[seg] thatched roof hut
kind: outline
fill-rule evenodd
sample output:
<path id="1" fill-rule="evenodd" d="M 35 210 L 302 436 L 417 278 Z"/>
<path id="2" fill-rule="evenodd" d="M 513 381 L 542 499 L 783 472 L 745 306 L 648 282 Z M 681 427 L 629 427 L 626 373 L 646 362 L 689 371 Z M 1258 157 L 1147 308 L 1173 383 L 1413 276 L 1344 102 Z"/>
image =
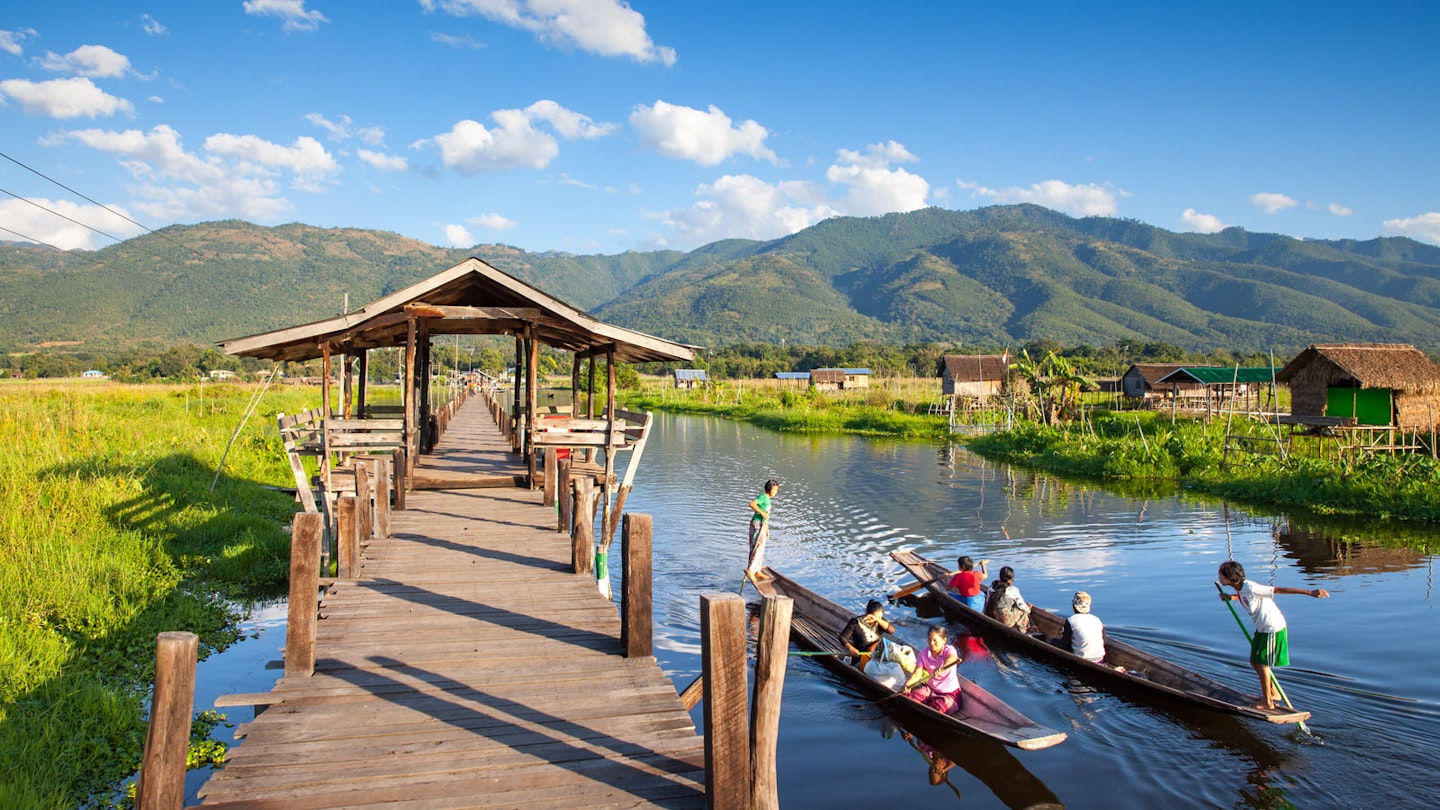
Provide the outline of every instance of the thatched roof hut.
<path id="1" fill-rule="evenodd" d="M 1308 347 L 1288 363 L 1276 376 L 1277 381 L 1290 387 L 1293 417 L 1353 418 L 1358 424 L 1399 427 L 1408 430 L 1430 430 L 1440 419 L 1440 367 L 1416 347 L 1406 344 L 1316 344 Z"/>
<path id="2" fill-rule="evenodd" d="M 997 355 L 944 355 L 938 363 L 937 376 L 942 376 L 942 394 L 947 395 L 960 395 L 984 397 L 1001 394 L 1010 363 L 1010 359 L 1008 353 Z"/>

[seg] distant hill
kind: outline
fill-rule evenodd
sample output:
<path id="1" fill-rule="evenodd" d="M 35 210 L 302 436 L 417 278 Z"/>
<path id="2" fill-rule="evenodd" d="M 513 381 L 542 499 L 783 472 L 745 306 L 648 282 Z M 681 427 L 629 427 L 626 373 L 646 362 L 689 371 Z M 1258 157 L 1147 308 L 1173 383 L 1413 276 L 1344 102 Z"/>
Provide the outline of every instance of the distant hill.
<path id="1" fill-rule="evenodd" d="M 71 254 L 11 243 L 0 244 L 0 348 L 20 350 L 61 343 L 93 349 L 138 341 L 209 342 L 327 317 L 341 310 L 346 292 L 353 307 L 425 277 L 472 255 L 614 323 L 686 342 L 715 345 L 744 341 L 845 344 L 863 339 L 1001 345 L 1041 338 L 1099 345 L 1119 340 L 1162 341 L 1193 349 L 1219 347 L 1292 350 L 1315 341 L 1401 341 L 1433 350 L 1440 345 L 1440 249 L 1404 238 L 1321 241 L 1228 229 L 1216 234 L 1175 233 L 1131 220 L 1074 217 L 1022 204 L 963 211 L 932 209 L 872 218 L 835 218 L 774 241 L 726 240 L 691 251 L 630 252 L 613 256 L 533 253 L 498 244 L 450 251 L 386 232 L 288 225 L 271 228 L 235 221 L 175 226 L 91 253 Z"/>

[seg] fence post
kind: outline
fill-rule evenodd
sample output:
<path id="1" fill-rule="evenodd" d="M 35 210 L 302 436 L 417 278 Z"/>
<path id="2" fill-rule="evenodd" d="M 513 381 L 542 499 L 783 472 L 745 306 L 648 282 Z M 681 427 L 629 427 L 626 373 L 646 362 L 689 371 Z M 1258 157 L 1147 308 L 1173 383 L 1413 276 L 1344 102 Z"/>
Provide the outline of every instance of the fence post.
<path id="1" fill-rule="evenodd" d="M 316 513 L 298 513 L 292 520 L 290 568 L 286 639 L 284 651 L 285 677 L 311 676 L 314 670 L 314 645 L 317 623 L 317 604 L 320 544 L 323 532 L 323 515 Z"/>
<path id="2" fill-rule="evenodd" d="M 357 507 L 357 524 L 356 529 L 358 543 L 368 543 L 373 535 L 374 522 L 373 515 L 371 477 L 370 473 L 371 467 L 367 461 L 356 457 L 352 462 L 355 469 Z"/>
<path id="3" fill-rule="evenodd" d="M 372 460 L 376 471 L 375 485 L 376 537 L 390 537 L 391 497 L 392 485 L 391 480 L 392 458 L 388 456 L 379 456 Z"/>
<path id="4" fill-rule="evenodd" d="M 622 615 L 621 638 L 626 657 L 643 657 L 652 655 L 652 517 L 648 514 L 626 513 L 623 519 L 622 542 Z"/>
<path id="5" fill-rule="evenodd" d="M 555 448 L 546 447 L 541 450 L 544 454 L 543 474 L 544 478 L 543 499 L 542 504 L 547 507 L 554 507 L 556 503 L 557 488 L 556 484 L 557 474 L 557 453 Z"/>
<path id="6" fill-rule="evenodd" d="M 557 532 L 569 532 L 571 528 L 571 520 L 573 511 L 574 499 L 572 487 L 571 460 L 568 458 L 557 461 L 557 481 L 558 515 Z"/>
<path id="7" fill-rule="evenodd" d="M 704 751 L 707 807 L 713 810 L 748 810 L 751 791 L 751 768 L 748 735 L 748 701 L 746 675 L 745 603 L 739 595 L 726 593 L 701 595 L 702 671 L 705 683 L 704 718 Z"/>
<path id="8" fill-rule="evenodd" d="M 778 810 L 777 752 L 781 701 L 787 661 L 793 601 L 789 596 L 765 597 L 761 606 L 750 735 L 752 766 L 752 790 L 750 807 L 754 810 Z"/>
<path id="9" fill-rule="evenodd" d="M 337 577 L 344 579 L 355 578 L 358 574 L 358 499 L 351 494 L 337 498 Z"/>
<path id="10" fill-rule="evenodd" d="M 392 471 L 394 486 L 395 509 L 399 511 L 406 511 L 406 493 L 408 484 L 406 462 L 406 450 L 402 449 L 393 450 Z"/>
<path id="11" fill-rule="evenodd" d="M 155 685 L 137 792 L 136 806 L 142 810 L 177 810 L 182 807 L 185 793 L 185 773 L 193 709 L 198 637 L 190 632 L 162 632 L 157 635 Z"/>
<path id="12" fill-rule="evenodd" d="M 572 531 L 572 566 L 576 574 L 593 574 L 594 542 L 594 520 L 593 516 L 594 486 L 593 480 L 588 474 L 576 479 L 576 503 L 574 527 Z"/>

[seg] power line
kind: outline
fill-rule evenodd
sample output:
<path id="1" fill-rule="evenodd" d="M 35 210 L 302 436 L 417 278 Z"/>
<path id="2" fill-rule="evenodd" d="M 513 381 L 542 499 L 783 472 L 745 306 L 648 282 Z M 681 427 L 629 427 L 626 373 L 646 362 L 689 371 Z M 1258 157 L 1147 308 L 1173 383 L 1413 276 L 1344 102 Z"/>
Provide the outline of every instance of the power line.
<path id="1" fill-rule="evenodd" d="M 26 198 L 0 187 L 0 193 L 7 194 L 14 198 L 106 237 L 119 242 L 126 241 L 59 212 L 41 205 L 33 200 Z M 184 272 L 184 265 L 178 265 L 173 258 L 163 256 L 141 245 L 135 246 L 161 261 L 177 265 Z"/>
<path id="2" fill-rule="evenodd" d="M 150 228 L 119 211 L 95 200 L 7 154 L 0 152 L 0 156 L 20 167 L 89 202 L 121 218 L 142 229 L 194 254 L 201 259 L 208 258 L 198 251 Z M 104 234 L 117 241 L 124 241 L 115 237 Z"/>
<path id="3" fill-rule="evenodd" d="M 116 269 L 97 259 L 92 255 L 87 255 L 71 249 L 66 249 L 39 239 L 13 230 L 0 225 L 0 230 L 13 235 L 23 240 L 45 246 L 58 251 L 70 254 L 80 259 L 110 270 Z"/>

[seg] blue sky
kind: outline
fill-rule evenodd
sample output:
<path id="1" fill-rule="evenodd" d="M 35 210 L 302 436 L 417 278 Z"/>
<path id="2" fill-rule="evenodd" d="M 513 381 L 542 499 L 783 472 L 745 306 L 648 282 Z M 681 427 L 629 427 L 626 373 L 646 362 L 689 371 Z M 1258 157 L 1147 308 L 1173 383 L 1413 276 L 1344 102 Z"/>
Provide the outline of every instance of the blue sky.
<path id="1" fill-rule="evenodd" d="M 1404 235 L 1440 245 L 1440 49 L 1434 46 L 1435 6 L 1421 3 L 1092 3 L 618 2 L 614 0 L 414 0 L 378 4 L 316 0 L 206 0 L 202 2 L 67 2 L 13 4 L 0 15 L 0 153 L 0 237 L 91 249 L 114 243 L 56 213 L 121 238 L 166 225 L 222 219 L 384 229 L 442 246 L 501 242 L 534 251 L 593 253 L 693 247 L 726 237 L 774 239 L 835 215 L 865 216 L 935 206 L 959 209 L 1029 200 L 1073 215 L 1126 216 L 1172 230 L 1212 231 L 1228 226 L 1321 239 Z"/>

